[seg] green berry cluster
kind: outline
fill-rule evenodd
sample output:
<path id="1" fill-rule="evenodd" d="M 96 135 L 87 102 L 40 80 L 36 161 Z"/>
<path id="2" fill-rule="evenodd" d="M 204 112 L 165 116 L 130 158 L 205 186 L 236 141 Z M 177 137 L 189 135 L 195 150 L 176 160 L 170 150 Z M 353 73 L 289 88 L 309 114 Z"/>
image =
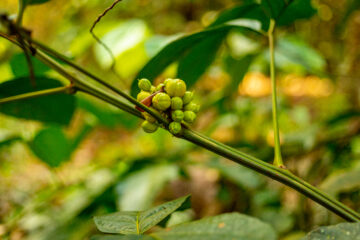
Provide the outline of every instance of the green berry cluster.
<path id="1" fill-rule="evenodd" d="M 163 116 L 170 120 L 169 130 L 172 134 L 176 135 L 180 133 L 182 128 L 181 122 L 192 123 L 196 120 L 196 115 L 199 110 L 200 106 L 193 101 L 193 92 L 187 91 L 185 82 L 180 79 L 171 79 L 169 78 L 155 87 L 151 83 L 148 79 L 140 79 L 138 82 L 138 86 L 141 90 L 137 97 L 137 101 L 141 102 L 156 111 L 157 111 Z M 150 133 L 155 132 L 159 125 L 155 118 L 146 112 L 142 112 L 146 120 L 142 123 L 142 127 L 145 132 Z"/>

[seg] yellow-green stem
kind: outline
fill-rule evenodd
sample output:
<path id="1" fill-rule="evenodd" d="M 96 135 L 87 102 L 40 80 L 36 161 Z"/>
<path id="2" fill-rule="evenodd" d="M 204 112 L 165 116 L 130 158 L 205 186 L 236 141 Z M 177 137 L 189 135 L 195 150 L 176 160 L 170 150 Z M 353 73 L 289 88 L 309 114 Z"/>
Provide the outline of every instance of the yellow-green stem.
<path id="1" fill-rule="evenodd" d="M 67 85 L 69 86 L 66 86 L 55 88 L 43 90 L 27 93 L 21 94 L 14 96 L 9 97 L 0 99 L 0 104 L 16 101 L 26 99 L 42 96 L 48 95 L 55 94 L 68 91 L 74 86 L 71 85 Z"/>
<path id="2" fill-rule="evenodd" d="M 281 152 L 280 141 L 279 127 L 278 120 L 277 96 L 276 82 L 275 73 L 275 64 L 274 41 L 275 20 L 271 19 L 268 34 L 269 47 L 270 55 L 270 72 L 272 91 L 272 115 L 273 121 L 274 143 L 274 165 L 278 166 L 279 167 L 285 167 L 283 163 Z"/>
<path id="3" fill-rule="evenodd" d="M 19 26 L 21 26 L 22 22 L 23 16 L 26 6 L 23 0 L 18 0 L 18 7 L 19 5 L 18 10 L 19 8 L 18 13 L 18 15 L 16 20 L 16 24 Z"/>

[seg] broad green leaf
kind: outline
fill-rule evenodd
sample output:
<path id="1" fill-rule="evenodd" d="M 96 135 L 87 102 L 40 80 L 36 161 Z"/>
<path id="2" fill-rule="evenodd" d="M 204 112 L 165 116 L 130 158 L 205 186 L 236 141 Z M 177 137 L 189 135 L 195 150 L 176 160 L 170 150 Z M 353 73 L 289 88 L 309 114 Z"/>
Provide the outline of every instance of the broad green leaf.
<path id="1" fill-rule="evenodd" d="M 149 208 L 152 204 L 155 198 L 159 192 L 163 189 L 164 185 L 170 181 L 175 179 L 178 175 L 178 167 L 174 165 L 156 165 L 158 166 L 149 167 L 133 173 L 126 178 L 121 181 L 117 187 L 117 191 L 120 199 L 118 201 L 119 208 L 123 211 L 127 211 L 142 210 Z M 152 140 L 157 140 L 152 137 Z"/>
<path id="2" fill-rule="evenodd" d="M 20 53 L 15 55 L 11 58 L 10 63 L 11 69 L 15 77 L 22 77 L 29 76 L 29 71 L 28 66 L 25 55 L 24 53 Z M 51 69 L 46 65 L 36 58 L 32 56 L 30 56 L 32 64 L 33 64 L 33 69 L 36 77 L 42 75 Z"/>
<path id="3" fill-rule="evenodd" d="M 322 74 L 326 65 L 325 59 L 315 50 L 305 42 L 294 36 L 290 36 L 283 38 L 279 39 L 276 48 L 276 58 L 275 60 L 278 68 L 282 68 L 284 70 L 293 71 L 293 65 L 298 65 L 304 68 L 307 72 L 315 74 Z"/>
<path id="4" fill-rule="evenodd" d="M 311 4 L 311 0 L 290 0 L 285 2 L 285 0 L 262 0 L 260 5 L 256 3 L 244 4 L 238 5 L 222 12 L 217 19 L 213 22 L 211 26 L 215 26 L 236 19 L 241 19 L 245 18 L 250 19 L 256 19 L 262 23 L 262 29 L 266 31 L 268 29 L 269 25 L 270 18 L 275 18 L 278 26 L 291 25 L 295 20 L 308 18 L 314 15 L 316 11 Z"/>
<path id="5" fill-rule="evenodd" d="M 90 240 L 156 240 L 150 236 L 146 235 L 95 235 L 90 238 Z"/>
<path id="6" fill-rule="evenodd" d="M 152 57 L 158 53 L 161 49 L 171 42 L 177 39 L 177 38 L 181 36 L 178 34 L 169 36 L 159 35 L 155 35 L 150 38 L 146 40 L 145 45 L 145 49 L 148 56 Z"/>
<path id="7" fill-rule="evenodd" d="M 169 215 L 183 205 L 190 196 L 185 196 L 150 209 L 145 211 L 139 211 L 121 212 L 100 216 L 94 217 L 95 224 L 100 231 L 106 233 L 131 234 L 141 234 L 145 232 L 160 222 Z"/>
<path id="8" fill-rule="evenodd" d="M 316 11 L 311 4 L 311 0 L 262 0 L 261 4 L 267 16 L 271 17 L 271 18 L 275 19 L 278 26 L 290 25 L 296 20 L 309 18 L 314 15 Z"/>
<path id="9" fill-rule="evenodd" d="M 251 4 L 246 4 L 238 5 L 232 8 L 225 10 L 221 12 L 217 19 L 209 26 L 213 27 L 221 25 L 227 22 L 228 22 L 239 19 L 253 19 L 257 20 L 262 23 L 262 29 L 265 30 L 267 29 L 269 25 L 267 16 L 264 13 L 259 4 L 253 3 L 249 3 Z"/>
<path id="10" fill-rule="evenodd" d="M 146 78 L 152 81 L 160 74 L 165 70 L 165 68 L 185 55 L 187 51 L 208 37 L 214 34 L 221 33 L 226 29 L 229 29 L 229 27 L 224 27 L 226 28 L 221 28 L 203 31 L 186 36 L 176 40 L 170 43 L 165 47 L 148 62 L 142 69 L 134 80 L 131 87 L 131 95 L 136 96 L 137 92 L 139 92 L 137 85 L 137 79 Z"/>
<path id="11" fill-rule="evenodd" d="M 305 240 L 327 240 L 331 239 L 338 240 L 360 240 L 360 223 L 342 223 L 332 226 L 321 227 L 312 231 L 311 232 L 307 234 L 308 235 L 302 239 Z"/>
<path id="12" fill-rule="evenodd" d="M 239 59 L 235 59 L 230 56 L 227 56 L 224 61 L 225 65 L 225 69 L 229 74 L 231 77 L 231 82 L 228 89 L 232 92 L 233 91 L 237 91 L 238 87 L 238 86 L 243 79 L 249 68 L 254 58 L 254 55 L 250 54 Z"/>
<path id="13" fill-rule="evenodd" d="M 262 0 L 261 3 L 262 8 L 265 12 L 267 16 L 273 19 L 277 19 L 278 17 L 281 13 L 286 7 L 286 5 L 285 0 Z M 289 0 L 291 1 L 293 0 Z"/>
<path id="14" fill-rule="evenodd" d="M 46 163 L 51 167 L 57 167 L 61 165 L 61 163 L 69 159 L 70 158 L 71 150 L 70 142 L 69 141 L 60 127 L 52 127 L 46 128 L 40 131 L 35 137 L 32 142 L 28 143 L 31 149 L 42 161 Z"/>
<path id="15" fill-rule="evenodd" d="M 210 36 L 206 39 L 191 49 L 188 54 L 181 59 L 179 63 L 177 76 L 187 82 L 187 87 L 191 88 L 190 87 L 201 77 L 201 75 L 205 72 L 208 67 L 213 61 L 224 38 L 224 34 L 227 32 L 219 32 Z"/>
<path id="16" fill-rule="evenodd" d="M 295 20 L 303 19 L 307 19 L 313 16 L 316 12 L 316 11 L 311 4 L 311 0 L 292 0 L 290 4 L 286 7 L 282 13 L 278 18 L 276 21 L 278 26 L 283 26 L 292 24 Z"/>
<path id="17" fill-rule="evenodd" d="M 133 81 L 131 88 L 131 95 L 135 96 L 139 91 L 137 87 L 137 79 L 143 78 L 147 78 L 152 81 L 159 75 L 172 63 L 186 56 L 192 50 L 190 49 L 201 48 L 196 46 L 214 35 L 223 35 L 224 39 L 229 30 L 236 28 L 241 29 L 247 29 L 255 31 L 258 31 L 261 24 L 255 21 L 243 20 L 241 21 L 227 22 L 227 23 L 213 28 L 209 28 L 199 32 L 189 35 L 185 36 L 174 41 L 170 43 L 165 47 L 146 64 L 142 69 L 137 76 Z M 182 79 L 186 82 L 188 80 Z M 197 52 L 200 50 L 194 50 Z"/>
<path id="18" fill-rule="evenodd" d="M 57 94 L 22 100 L 1 104 L 0 108 L 0 112 L 12 116 L 25 119 L 41 121 L 47 123 L 53 123 L 65 125 L 69 124 L 75 109 L 75 100 L 74 96 L 62 93 Z M 1 83 L 0 86 L 0 98 L 8 97 L 35 91 L 54 88 L 62 86 L 60 82 L 51 78 L 41 77 L 36 77 L 36 86 L 35 88 L 30 84 L 30 78 L 24 77 Z"/>
<path id="19" fill-rule="evenodd" d="M 146 24 L 141 20 L 137 19 L 133 19 L 128 21 L 120 23 L 112 30 L 101 37 L 101 41 L 108 46 L 112 53 L 116 58 L 127 52 L 129 50 L 135 48 L 140 44 L 145 41 L 145 39 L 148 34 L 148 30 Z M 96 43 L 95 48 L 95 52 L 96 58 L 101 65 L 105 68 L 109 68 L 111 65 L 113 60 L 109 54 L 102 45 Z"/>
<path id="20" fill-rule="evenodd" d="M 275 232 L 270 225 L 266 224 L 255 218 L 237 213 L 229 213 L 207 218 L 192 222 L 178 225 L 171 228 L 168 228 L 163 231 L 152 233 L 151 236 L 165 240 L 176 240 L 180 239 L 193 240 L 231 240 L 236 239 L 240 240 L 244 239 L 259 240 L 276 240 L 277 237 Z"/>

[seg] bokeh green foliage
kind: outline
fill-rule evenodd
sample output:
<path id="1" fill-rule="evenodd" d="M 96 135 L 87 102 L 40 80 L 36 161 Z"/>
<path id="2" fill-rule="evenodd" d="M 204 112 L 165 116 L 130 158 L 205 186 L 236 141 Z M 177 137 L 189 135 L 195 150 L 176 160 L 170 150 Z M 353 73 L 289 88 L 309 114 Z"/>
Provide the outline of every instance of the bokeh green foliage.
<path id="1" fill-rule="evenodd" d="M 130 0 L 121 2 L 95 27 L 95 32 L 112 51 L 116 59 L 115 72 L 111 71 L 112 58 L 89 34 L 88 29 L 101 11 L 110 5 L 112 1 L 66 1 L 53 0 L 41 5 L 29 6 L 24 15 L 24 26 L 33 30 L 33 35 L 119 88 L 130 89 L 132 96 L 136 94 L 137 79 L 144 77 L 158 83 L 169 77 L 181 77 L 195 93 L 203 108 L 194 127 L 212 137 L 270 162 L 273 156 L 272 143 L 270 94 L 267 90 L 269 55 L 266 41 L 260 32 L 267 30 L 270 15 L 278 20 L 276 48 L 276 62 L 280 96 L 280 126 L 285 164 L 296 174 L 315 184 L 356 210 L 360 209 L 359 159 L 360 155 L 359 90 L 360 78 L 357 18 L 358 1 L 320 1 L 312 2 L 305 0 L 277 1 L 152 1 Z M 97 233 L 91 217 L 112 212 L 146 210 L 157 204 L 190 193 L 193 200 L 192 211 L 174 212 L 182 217 L 177 223 L 192 221 L 202 217 L 237 211 L 255 217 L 272 226 L 281 238 L 299 239 L 316 226 L 338 223 L 340 219 L 289 190 L 244 167 L 236 165 L 208 153 L 161 130 L 150 136 L 139 131 L 140 121 L 110 106 L 83 94 L 70 95 L 60 94 L 0 105 L 0 166 L 0 196 L 0 236 L 9 239 L 20 236 L 26 239 L 83 239 Z M 31 85 L 24 57 L 16 47 L 0 39 L 0 97 L 64 85 L 67 81 L 33 58 L 36 81 L 35 88 Z M 4 5 L 12 9 L 13 1 L 5 1 Z M 286 2 L 292 2 L 284 9 Z M 163 222 L 158 228 L 166 226 Z"/>

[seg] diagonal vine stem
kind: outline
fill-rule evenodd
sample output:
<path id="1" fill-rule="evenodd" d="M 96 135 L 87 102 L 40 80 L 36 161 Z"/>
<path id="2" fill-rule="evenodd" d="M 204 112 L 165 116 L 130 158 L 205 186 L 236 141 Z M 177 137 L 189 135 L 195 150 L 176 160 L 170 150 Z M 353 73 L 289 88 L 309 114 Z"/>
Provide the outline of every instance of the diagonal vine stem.
<path id="1" fill-rule="evenodd" d="M 360 222 L 360 214 L 324 193 L 320 190 L 286 170 L 265 162 L 231 147 L 221 143 L 185 127 L 182 133 L 176 137 L 178 137 L 186 140 L 217 154 L 244 166 L 252 169 L 260 173 L 286 185 L 305 195 L 329 210 L 343 218 L 349 221 Z M 96 77 L 79 66 L 67 60 L 65 63 L 111 90 L 113 91 L 112 93 L 105 90 L 94 85 L 91 81 L 87 81 L 72 74 L 65 68 L 47 54 L 57 57 L 62 55 L 55 51 L 40 47 L 40 44 L 33 44 L 40 48 L 34 53 L 37 58 L 66 78 L 73 84 L 76 89 L 92 95 L 129 113 L 139 118 L 143 118 L 140 112 L 134 109 L 134 106 L 120 100 L 120 97 L 124 98 L 132 104 L 140 107 L 155 117 L 159 117 L 146 107 L 122 91 L 115 88 L 101 79 Z M 15 43 L 13 39 L 5 34 L 0 34 L 0 36 L 4 36 Z M 36 43 L 29 36 L 27 39 L 29 43 Z M 166 120 L 160 116 L 161 122 Z M 166 123 L 163 128 L 167 128 Z M 34 93 L 32 97 L 37 96 Z"/>
<path id="2" fill-rule="evenodd" d="M 275 63 L 274 44 L 274 40 L 275 20 L 271 18 L 268 33 L 269 48 L 270 54 L 270 75 L 271 79 L 272 95 L 272 113 L 273 121 L 274 143 L 274 150 L 275 154 L 274 159 L 274 164 L 275 166 L 284 168 L 285 167 L 283 163 L 281 152 L 280 143 L 279 129 L 278 118 L 277 97 L 276 81 L 275 74 Z"/>

